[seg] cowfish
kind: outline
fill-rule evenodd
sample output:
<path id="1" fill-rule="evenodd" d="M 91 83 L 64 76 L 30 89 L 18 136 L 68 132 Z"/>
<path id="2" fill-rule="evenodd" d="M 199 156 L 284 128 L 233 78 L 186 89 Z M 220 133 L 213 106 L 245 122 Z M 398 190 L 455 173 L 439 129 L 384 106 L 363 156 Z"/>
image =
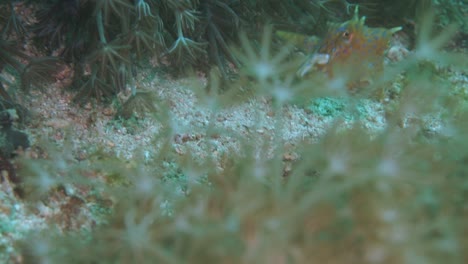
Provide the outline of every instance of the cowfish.
<path id="1" fill-rule="evenodd" d="M 382 28 L 370 28 L 365 25 L 365 16 L 359 18 L 358 11 L 358 6 L 354 11 L 354 15 L 352 19 L 343 23 L 337 23 L 329 24 L 329 28 L 328 32 L 315 50 L 311 54 L 307 56 L 297 72 L 298 77 L 303 77 L 316 70 L 324 72 L 331 78 L 340 73 L 335 71 L 344 66 L 351 70 L 352 77 L 359 80 L 365 78 L 383 70 L 384 54 L 388 46 L 393 34 L 401 30 L 401 27 L 395 27 L 390 29 Z"/>
<path id="2" fill-rule="evenodd" d="M 291 32 L 287 31 L 277 30 L 274 34 L 282 40 L 285 41 L 289 44 L 294 46 L 294 47 L 302 52 L 309 53 L 313 52 L 317 48 L 320 43 L 321 39 L 319 37 L 315 36 L 309 36 L 299 33 Z"/>

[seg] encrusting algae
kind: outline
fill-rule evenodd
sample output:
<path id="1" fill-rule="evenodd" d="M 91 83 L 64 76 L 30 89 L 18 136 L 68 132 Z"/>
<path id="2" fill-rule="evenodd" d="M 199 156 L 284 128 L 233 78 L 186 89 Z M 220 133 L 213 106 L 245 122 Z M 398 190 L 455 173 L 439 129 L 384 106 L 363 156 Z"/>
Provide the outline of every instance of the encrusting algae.
<path id="1" fill-rule="evenodd" d="M 401 27 L 395 27 L 390 29 L 380 28 L 370 28 L 364 25 L 365 21 L 365 16 L 359 18 L 358 9 L 356 6 L 353 19 L 340 24 L 335 23 L 331 24 L 327 34 L 317 47 L 314 52 L 307 57 L 296 74 L 300 77 L 304 77 L 315 70 L 324 72 L 332 79 L 337 73 L 336 68 L 343 66 L 352 67 L 351 73 L 353 77 L 352 82 L 360 82 L 367 79 L 370 75 L 383 71 L 384 54 L 393 34 L 401 30 Z"/>

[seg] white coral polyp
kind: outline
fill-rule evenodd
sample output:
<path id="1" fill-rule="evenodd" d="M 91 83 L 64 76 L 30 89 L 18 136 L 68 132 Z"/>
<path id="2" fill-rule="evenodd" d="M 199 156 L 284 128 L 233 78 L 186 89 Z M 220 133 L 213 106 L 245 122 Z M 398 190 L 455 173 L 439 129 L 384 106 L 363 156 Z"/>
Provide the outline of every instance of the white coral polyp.
<path id="1" fill-rule="evenodd" d="M 327 171 L 333 175 L 341 175 L 345 174 L 348 170 L 348 164 L 347 159 L 344 158 L 339 156 L 333 156 L 335 157 L 330 157 L 329 162 L 329 170 Z"/>
<path id="2" fill-rule="evenodd" d="M 379 164 L 377 166 L 377 172 L 383 176 L 394 177 L 398 175 L 399 171 L 399 167 L 396 161 L 392 159 L 386 158 L 382 160 L 381 160 Z"/>
<path id="3" fill-rule="evenodd" d="M 254 72 L 255 70 L 255 74 L 259 80 L 265 80 L 271 76 L 273 75 L 274 71 L 273 67 L 268 63 L 266 62 L 261 62 L 255 65 L 255 67 Z"/>
<path id="4" fill-rule="evenodd" d="M 286 87 L 280 86 L 276 86 L 273 91 L 273 95 L 276 100 L 278 100 L 278 103 L 281 105 L 292 100 L 294 96 L 294 94 L 291 90 Z"/>

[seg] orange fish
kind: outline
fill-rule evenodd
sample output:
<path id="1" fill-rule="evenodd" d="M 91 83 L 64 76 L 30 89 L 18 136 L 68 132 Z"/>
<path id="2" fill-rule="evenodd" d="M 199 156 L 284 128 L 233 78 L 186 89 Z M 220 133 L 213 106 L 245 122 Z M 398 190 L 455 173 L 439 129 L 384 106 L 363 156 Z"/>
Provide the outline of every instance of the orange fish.
<path id="1" fill-rule="evenodd" d="M 354 18 L 341 24 L 331 24 L 328 32 L 314 53 L 308 56 L 297 72 L 298 76 L 303 77 L 315 69 L 327 73 L 329 77 L 333 77 L 335 69 L 340 66 L 348 66 L 354 78 L 360 79 L 367 78 L 370 74 L 382 71 L 384 58 L 384 53 L 387 48 L 393 33 L 400 31 L 402 27 L 397 27 L 389 29 L 381 28 L 370 28 L 364 25 L 365 21 L 365 17 L 358 18 L 358 7 L 355 7 Z"/>

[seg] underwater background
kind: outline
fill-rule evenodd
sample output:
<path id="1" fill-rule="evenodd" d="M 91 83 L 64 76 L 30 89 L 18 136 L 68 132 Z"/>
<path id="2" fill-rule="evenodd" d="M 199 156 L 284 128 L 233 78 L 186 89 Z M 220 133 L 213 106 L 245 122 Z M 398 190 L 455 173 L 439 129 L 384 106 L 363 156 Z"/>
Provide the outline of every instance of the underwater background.
<path id="1" fill-rule="evenodd" d="M 468 2 L 449 0 L 358 0 L 260 1 L 248 0 L 83 0 L 3 1 L 0 5 L 0 263 L 468 263 Z"/>

